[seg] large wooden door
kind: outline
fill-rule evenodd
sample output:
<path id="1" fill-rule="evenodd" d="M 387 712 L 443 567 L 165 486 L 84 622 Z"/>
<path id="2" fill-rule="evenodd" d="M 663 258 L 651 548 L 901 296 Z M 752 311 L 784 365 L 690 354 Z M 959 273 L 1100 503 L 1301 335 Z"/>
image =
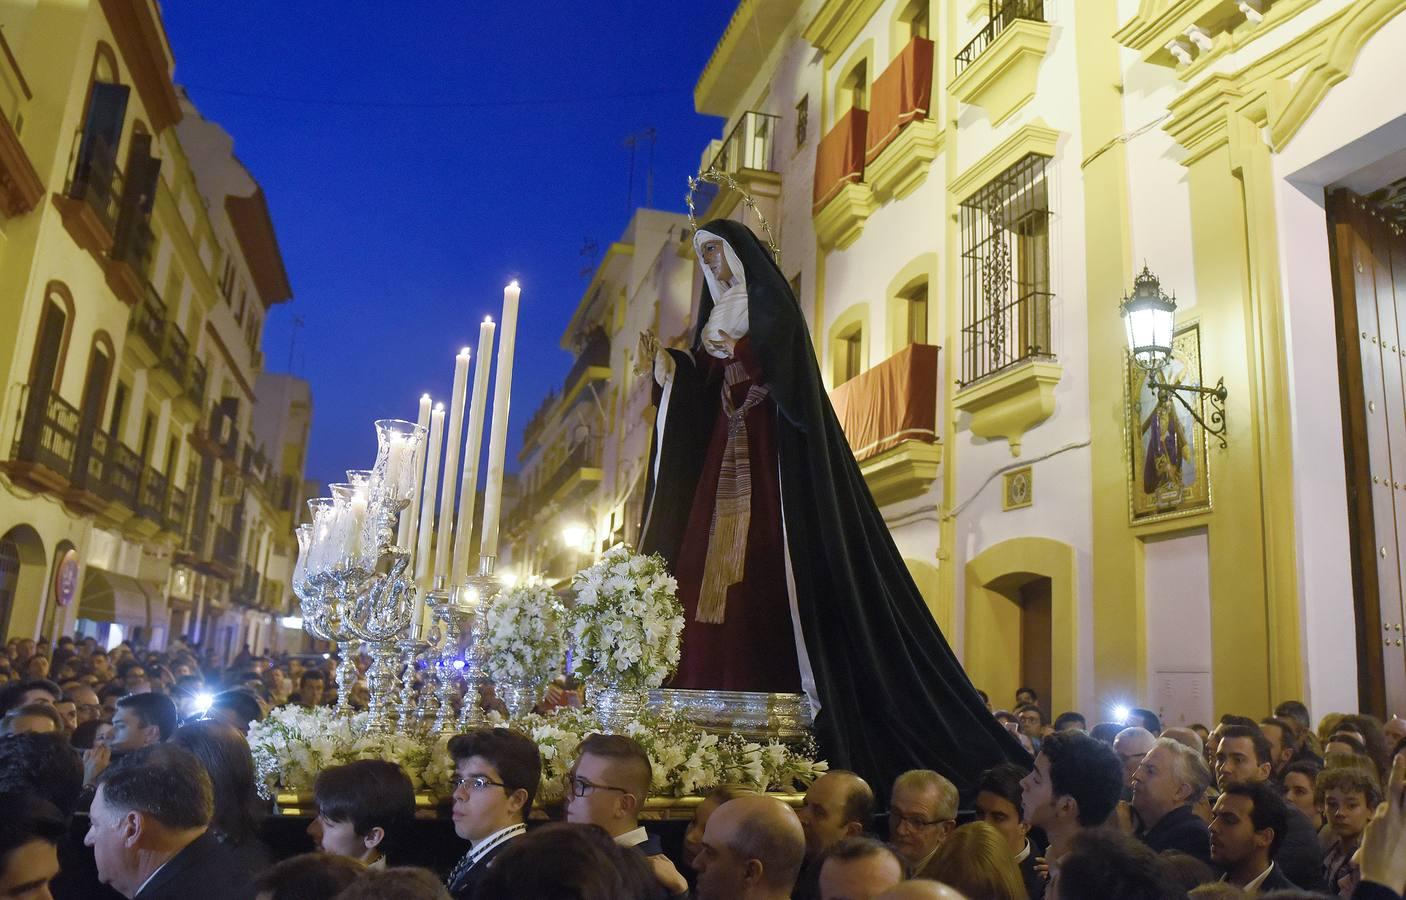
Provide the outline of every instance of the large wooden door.
<path id="1" fill-rule="evenodd" d="M 1364 198 L 1343 190 L 1328 196 L 1335 301 L 1338 325 L 1339 364 L 1359 652 L 1359 691 L 1363 709 L 1379 715 L 1406 708 L 1406 611 L 1403 607 L 1403 564 L 1406 559 L 1406 238 L 1400 225 Z"/>

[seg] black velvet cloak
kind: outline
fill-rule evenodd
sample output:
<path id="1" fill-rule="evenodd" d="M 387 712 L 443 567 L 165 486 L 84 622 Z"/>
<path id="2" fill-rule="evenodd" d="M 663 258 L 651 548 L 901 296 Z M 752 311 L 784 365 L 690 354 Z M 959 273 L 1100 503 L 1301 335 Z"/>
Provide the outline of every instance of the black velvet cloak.
<path id="1" fill-rule="evenodd" d="M 817 737 L 831 766 L 855 770 L 886 798 L 894 777 L 907 769 L 931 768 L 947 776 L 968 796 L 982 770 L 1008 760 L 1029 767 L 1031 757 L 988 712 L 931 615 L 902 558 L 864 480 L 826 393 L 803 313 L 770 252 L 747 227 L 730 220 L 714 220 L 701 228 L 728 241 L 743 265 L 748 297 L 749 334 L 777 412 L 777 441 L 787 544 L 791 559 L 801 632 L 821 707 L 816 720 Z M 651 451 L 641 549 L 674 560 L 688 517 L 708 439 L 720 404 L 716 390 L 702 392 L 689 353 L 670 349 L 677 362 L 665 424 Z M 714 302 L 705 282 L 695 330 L 695 349 Z"/>

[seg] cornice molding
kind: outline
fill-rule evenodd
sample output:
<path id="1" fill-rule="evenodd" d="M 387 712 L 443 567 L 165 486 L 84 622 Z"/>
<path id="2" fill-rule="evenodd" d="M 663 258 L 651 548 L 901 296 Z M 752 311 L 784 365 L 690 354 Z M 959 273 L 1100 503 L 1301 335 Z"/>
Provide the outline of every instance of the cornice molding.
<path id="1" fill-rule="evenodd" d="M 1030 153 L 1034 153 L 1051 158 L 1055 155 L 1061 132 L 1048 126 L 1040 119 L 1025 125 L 963 172 L 949 184 L 949 190 L 954 200 L 959 203 L 965 200 L 1003 171 Z"/>
<path id="2" fill-rule="evenodd" d="M 883 0 L 827 0 L 804 30 L 803 37 L 824 53 L 827 67 L 835 63 L 835 58 L 852 44 L 862 29 L 873 17 L 883 4 Z"/>

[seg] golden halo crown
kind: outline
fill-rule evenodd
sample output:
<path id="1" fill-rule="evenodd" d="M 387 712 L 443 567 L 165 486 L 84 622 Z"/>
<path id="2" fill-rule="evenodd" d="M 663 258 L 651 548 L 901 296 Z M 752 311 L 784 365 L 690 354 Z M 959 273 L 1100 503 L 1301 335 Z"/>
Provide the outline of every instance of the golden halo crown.
<path id="1" fill-rule="evenodd" d="M 766 237 L 766 243 L 772 253 L 775 260 L 779 262 L 780 252 L 771 227 L 752 196 L 740 186 L 729 173 L 719 170 L 713 165 L 695 177 L 688 177 L 689 191 L 685 198 L 688 208 L 688 217 L 690 225 L 695 233 L 700 229 L 695 217 L 694 192 L 704 182 L 716 184 L 721 187 L 728 188 L 740 194 L 744 205 L 751 210 L 761 225 Z"/>

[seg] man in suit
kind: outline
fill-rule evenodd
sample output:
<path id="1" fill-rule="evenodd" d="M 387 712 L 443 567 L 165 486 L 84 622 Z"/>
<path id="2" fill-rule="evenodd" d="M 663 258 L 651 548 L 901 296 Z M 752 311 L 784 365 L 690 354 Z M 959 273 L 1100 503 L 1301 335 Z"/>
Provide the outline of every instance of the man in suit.
<path id="1" fill-rule="evenodd" d="M 1272 745 L 1256 724 L 1223 723 L 1217 729 L 1220 737 L 1215 750 L 1215 772 L 1219 789 L 1224 791 L 1233 783 L 1269 783 L 1272 770 Z M 1277 866 L 1290 881 L 1309 891 L 1319 890 L 1322 886 L 1322 849 L 1312 823 L 1296 808 L 1290 807 L 1286 830 L 1282 835 L 1282 847 L 1276 858 Z"/>
<path id="2" fill-rule="evenodd" d="M 529 737 L 511 729 L 499 727 L 478 729 L 451 738 L 447 748 L 455 763 L 452 817 L 458 837 L 470 842 L 470 848 L 455 866 L 445 884 L 455 900 L 473 900 L 479 884 L 495 858 L 509 842 L 525 834 L 527 817 L 531 810 L 541 777 L 541 758 L 536 743 Z"/>
<path id="3" fill-rule="evenodd" d="M 196 897 L 206 900 L 248 900 L 254 896 L 251 877 L 230 850 L 207 830 L 213 813 L 213 788 L 205 768 L 188 750 L 171 744 L 161 744 L 127 753 L 99 776 L 85 843 L 93 849 L 100 880 L 131 900 L 175 900 Z"/>
<path id="4" fill-rule="evenodd" d="M 1251 895 L 1284 889 L 1298 889 L 1274 863 L 1287 832 L 1290 810 L 1278 792 L 1264 781 L 1232 783 L 1222 793 L 1215 804 L 1210 829 L 1211 841 L 1210 850 L 1212 863 L 1226 870 L 1223 880 L 1240 887 Z"/>
<path id="5" fill-rule="evenodd" d="M 1132 805 L 1142 825 L 1136 836 L 1154 851 L 1178 850 L 1189 854 L 1204 862 L 1209 862 L 1210 848 L 1208 827 L 1192 810 L 1193 803 L 1211 786 L 1211 774 L 1200 754 L 1172 738 L 1159 738 L 1147 753 L 1135 771 L 1132 780 Z"/>

